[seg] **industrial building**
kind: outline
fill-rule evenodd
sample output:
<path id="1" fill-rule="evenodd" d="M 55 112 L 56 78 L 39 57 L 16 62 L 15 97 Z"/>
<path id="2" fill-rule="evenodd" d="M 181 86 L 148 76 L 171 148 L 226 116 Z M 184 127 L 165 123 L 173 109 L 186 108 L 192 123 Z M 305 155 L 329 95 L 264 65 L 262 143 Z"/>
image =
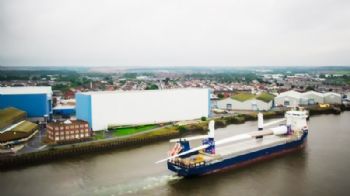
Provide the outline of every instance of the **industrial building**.
<path id="1" fill-rule="evenodd" d="M 331 92 L 323 93 L 321 93 L 313 91 L 309 91 L 302 93 L 292 90 L 291 91 L 287 91 L 280 94 L 276 97 L 275 98 L 275 105 L 278 106 L 291 106 L 306 105 L 321 104 L 325 103 L 326 104 L 341 104 L 342 99 L 340 94 Z"/>
<path id="2" fill-rule="evenodd" d="M 80 120 L 65 120 L 67 121 L 59 122 L 54 122 L 48 123 L 47 128 L 47 134 L 48 138 L 51 142 L 58 143 L 74 141 L 79 141 L 86 140 L 90 138 L 91 138 L 91 133 L 87 122 Z"/>
<path id="3" fill-rule="evenodd" d="M 333 104 L 341 104 L 342 102 L 342 96 L 340 94 L 332 92 L 328 92 L 323 94 L 324 96 L 324 103 Z"/>
<path id="4" fill-rule="evenodd" d="M 21 148 L 24 146 L 21 144 L 27 141 L 35 135 L 38 131 L 38 125 L 31 122 L 25 120 L 26 116 L 26 112 L 15 108 L 10 107 L 10 108 L 1 109 L 0 112 L 0 153 L 7 152 L 6 149 L 10 149 L 16 146 Z"/>
<path id="5" fill-rule="evenodd" d="M 203 89 L 190 88 L 186 89 L 149 90 L 145 91 L 122 91 L 92 92 L 76 93 L 76 115 L 77 119 L 84 120 L 88 122 L 93 131 L 104 130 L 110 126 L 127 125 L 149 124 L 187 120 L 196 119 L 203 117 L 208 117 L 210 113 L 210 93 L 209 89 Z"/>
<path id="6" fill-rule="evenodd" d="M 52 114 L 52 91 L 51 86 L 30 86 L 26 87 L 0 87 L 0 110 L 9 107 L 13 107 L 17 108 L 26 112 L 28 118 L 39 118 L 50 117 L 50 114 Z"/>
<path id="7" fill-rule="evenodd" d="M 244 93 L 240 93 L 233 96 L 220 100 L 216 101 L 216 108 L 224 110 L 243 110 L 262 111 L 266 111 L 270 110 L 273 106 L 273 100 L 274 96 L 267 93 L 263 93 L 255 95 L 256 94 Z"/>
<path id="8" fill-rule="evenodd" d="M 69 118 L 75 115 L 75 106 L 73 105 L 60 105 L 53 108 L 53 115 L 56 116 L 60 116 L 64 118 Z"/>
<path id="9" fill-rule="evenodd" d="M 275 97 L 274 102 L 275 100 L 275 106 L 297 106 L 301 104 L 302 103 L 301 98 L 302 100 L 301 95 L 302 93 L 292 90 L 291 91 L 287 91 L 279 94 L 279 95 Z"/>

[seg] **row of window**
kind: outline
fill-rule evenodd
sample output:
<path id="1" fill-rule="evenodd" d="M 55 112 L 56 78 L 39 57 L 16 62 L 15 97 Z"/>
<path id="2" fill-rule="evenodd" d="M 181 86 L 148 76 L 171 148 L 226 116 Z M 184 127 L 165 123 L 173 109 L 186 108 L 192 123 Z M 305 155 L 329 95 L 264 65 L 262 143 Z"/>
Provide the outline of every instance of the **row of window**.
<path id="1" fill-rule="evenodd" d="M 74 135 L 58 136 L 54 137 L 50 136 L 48 137 L 52 140 L 54 139 L 56 141 L 68 140 L 77 139 L 81 139 L 89 137 L 89 134 L 87 133 L 85 134 L 78 134 Z"/>
<path id="2" fill-rule="evenodd" d="M 76 130 L 66 131 L 54 132 L 54 133 L 50 131 L 48 133 L 51 135 L 55 134 L 57 137 L 57 135 L 61 135 L 76 134 L 83 133 L 87 133 L 90 131 L 87 129 L 83 129 L 85 130 Z"/>
<path id="3" fill-rule="evenodd" d="M 56 131 L 61 130 L 68 129 L 72 129 L 76 128 L 74 129 L 83 128 L 88 128 L 88 124 L 82 124 L 78 125 L 69 125 L 57 127 L 54 127 L 54 128 L 50 126 L 48 126 L 49 129 L 56 130 Z"/>

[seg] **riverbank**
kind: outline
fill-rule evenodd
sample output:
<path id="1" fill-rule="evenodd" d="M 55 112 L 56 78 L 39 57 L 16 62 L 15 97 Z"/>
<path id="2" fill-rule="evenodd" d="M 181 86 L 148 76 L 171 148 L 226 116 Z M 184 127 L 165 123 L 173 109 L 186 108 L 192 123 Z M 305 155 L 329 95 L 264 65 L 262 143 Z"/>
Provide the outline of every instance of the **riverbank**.
<path id="1" fill-rule="evenodd" d="M 344 112 L 340 115 L 322 115 L 312 116 L 308 124 L 310 129 L 306 148 L 300 151 L 239 169 L 191 179 L 184 179 L 174 175 L 168 171 L 166 164 L 155 164 L 156 161 L 166 157 L 166 152 L 171 145 L 166 141 L 158 142 L 140 147 L 129 147 L 122 150 L 108 151 L 91 155 L 85 154 L 33 166 L 4 171 L 0 171 L 2 188 L 1 195 L 51 195 L 55 196 L 64 195 L 140 195 L 144 196 L 163 195 L 203 195 L 214 192 L 218 196 L 236 193 L 240 195 L 252 195 L 273 196 L 284 195 L 288 196 L 301 195 L 346 195 L 348 180 L 350 173 L 348 167 L 350 163 L 350 150 L 347 146 L 350 142 L 350 132 L 348 131 L 350 112 Z M 243 124 L 237 124 L 218 129 L 214 136 L 219 140 L 224 139 L 234 134 L 246 133 L 256 128 L 256 121 L 250 121 Z M 290 187 L 290 181 L 302 182 Z"/>
<path id="2" fill-rule="evenodd" d="M 123 149 L 121 148 L 145 145 L 191 134 L 205 134 L 208 130 L 208 120 L 215 120 L 215 128 L 222 128 L 232 124 L 241 124 L 247 121 L 253 121 L 257 119 L 257 112 L 250 112 L 252 113 L 239 114 L 239 113 L 228 116 L 209 119 L 206 121 L 197 121 L 197 123 L 184 125 L 173 125 L 160 128 L 154 131 L 142 133 L 135 135 L 131 135 L 127 137 L 118 137 L 72 144 L 66 145 L 49 146 L 48 148 L 34 152 L 19 154 L 13 154 L 5 156 L 0 156 L 0 169 L 4 170 L 26 166 L 45 163 L 51 161 L 63 159 L 82 154 L 88 153 L 90 154 L 105 151 Z M 306 108 L 309 110 L 310 116 L 321 114 L 338 114 L 345 110 L 349 110 L 349 107 L 340 107 L 330 107 L 326 108 L 314 107 Z M 279 110 L 281 111 L 274 111 L 264 112 L 264 118 L 267 119 L 283 117 L 285 111 Z"/>

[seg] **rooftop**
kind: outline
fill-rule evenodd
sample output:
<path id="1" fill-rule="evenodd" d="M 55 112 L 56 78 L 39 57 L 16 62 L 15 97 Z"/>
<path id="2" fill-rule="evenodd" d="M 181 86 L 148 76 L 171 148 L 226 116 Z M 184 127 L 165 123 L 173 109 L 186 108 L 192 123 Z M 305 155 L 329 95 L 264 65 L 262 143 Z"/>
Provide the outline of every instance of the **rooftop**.
<path id="1" fill-rule="evenodd" d="M 69 125 L 82 124 L 87 124 L 87 122 L 82 120 L 65 120 L 67 121 L 63 121 L 51 122 L 47 124 L 53 126 L 65 125 Z"/>
<path id="2" fill-rule="evenodd" d="M 272 95 L 268 93 L 262 92 L 264 93 L 261 93 L 257 95 L 249 93 L 239 93 L 232 96 L 231 98 L 242 102 L 245 101 L 252 99 L 257 99 L 265 102 L 269 102 L 274 99 L 274 95 Z"/>
<path id="3" fill-rule="evenodd" d="M 282 97 L 287 96 L 298 98 L 303 98 L 303 96 L 306 96 L 312 94 L 316 95 L 320 97 L 322 97 L 330 95 L 340 96 L 340 94 L 332 92 L 321 93 L 314 91 L 309 91 L 302 93 L 292 90 L 288 91 L 282 93 L 278 95 L 278 97 Z"/>
<path id="4" fill-rule="evenodd" d="M 153 92 L 164 92 L 175 91 L 196 90 L 200 91 L 204 90 L 208 90 L 209 89 L 201 88 L 178 88 L 176 89 L 169 89 L 145 90 L 137 90 L 123 91 L 119 90 L 115 91 L 98 91 L 82 92 L 76 93 L 79 94 L 90 95 L 103 94 L 107 94 L 124 93 L 136 93 Z"/>
<path id="5" fill-rule="evenodd" d="M 23 111 L 16 108 L 10 107 L 8 108 L 7 108 L 0 110 L 0 129 L 2 129 L 8 126 L 9 126 L 14 123 L 18 122 L 20 120 L 25 118 L 26 114 L 27 113 Z"/>
<path id="6" fill-rule="evenodd" d="M 312 91 L 310 91 L 304 92 L 303 95 L 313 94 L 321 97 L 323 96 L 323 94 L 315 91 L 310 90 Z"/>
<path id="7" fill-rule="evenodd" d="M 75 105 L 58 105 L 54 107 L 53 110 L 60 110 L 71 109 L 75 109 L 76 108 Z"/>
<path id="8" fill-rule="evenodd" d="M 302 94 L 302 93 L 292 90 L 288 91 L 287 91 L 279 94 L 278 97 L 291 96 L 291 97 L 300 98 Z"/>
<path id="9" fill-rule="evenodd" d="M 51 95 L 52 94 L 52 90 L 51 86 L 26 86 L 24 87 L 0 87 L 0 94 L 36 94 L 47 94 Z"/>
<path id="10" fill-rule="evenodd" d="M 31 135 L 34 131 L 38 129 L 38 125 L 34 123 L 27 121 L 21 121 L 23 122 L 19 123 L 14 127 L 10 130 L 2 133 L 0 133 L 0 142 L 6 142 L 20 139 L 25 138 Z"/>

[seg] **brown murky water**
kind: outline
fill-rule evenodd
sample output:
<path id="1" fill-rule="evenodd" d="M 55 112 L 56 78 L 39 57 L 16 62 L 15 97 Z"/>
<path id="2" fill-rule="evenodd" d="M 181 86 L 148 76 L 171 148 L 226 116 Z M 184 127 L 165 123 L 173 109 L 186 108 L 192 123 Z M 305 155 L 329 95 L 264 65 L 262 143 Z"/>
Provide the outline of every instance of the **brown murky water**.
<path id="1" fill-rule="evenodd" d="M 0 173 L 0 196 L 11 195 L 214 195 L 269 195 L 348 195 L 350 184 L 350 112 L 346 112 L 339 115 L 324 115 L 312 117 L 309 122 L 309 133 L 307 146 L 304 150 L 239 169 L 202 177 L 187 179 L 175 176 L 167 170 L 165 164 L 154 164 L 154 162 L 166 156 L 169 144 L 164 142 L 127 150 L 111 152 L 92 156 L 86 155 L 67 160 L 15 170 Z M 217 138 L 223 138 L 230 135 L 256 130 L 256 122 L 248 122 L 241 125 L 232 125 L 222 129 L 218 129 L 216 133 Z"/>

